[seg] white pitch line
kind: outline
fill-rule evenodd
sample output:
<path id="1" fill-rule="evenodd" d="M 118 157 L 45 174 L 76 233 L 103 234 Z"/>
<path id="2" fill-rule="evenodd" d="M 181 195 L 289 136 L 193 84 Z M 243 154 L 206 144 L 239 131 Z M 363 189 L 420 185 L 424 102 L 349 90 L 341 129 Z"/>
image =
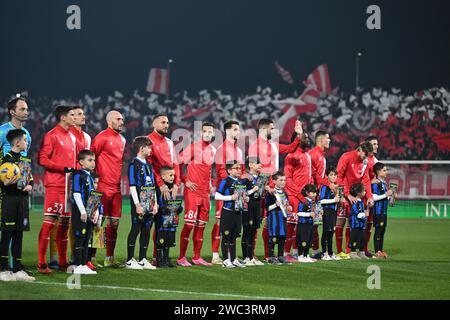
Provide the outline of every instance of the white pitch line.
<path id="1" fill-rule="evenodd" d="M 125 290 L 145 292 L 173 293 L 185 294 L 198 295 L 204 295 L 222 297 L 247 298 L 267 300 L 293 300 L 293 299 L 281 297 L 252 296 L 248 295 L 231 294 L 221 293 L 200 292 L 186 291 L 177 290 L 155 289 L 143 288 L 125 287 L 117 286 L 97 285 L 93 285 L 85 284 L 80 287 L 91 288 L 106 289 Z M 27 283 L 34 284 L 52 285 L 63 286 L 67 286 L 67 283 L 48 282 L 34 281 Z"/>

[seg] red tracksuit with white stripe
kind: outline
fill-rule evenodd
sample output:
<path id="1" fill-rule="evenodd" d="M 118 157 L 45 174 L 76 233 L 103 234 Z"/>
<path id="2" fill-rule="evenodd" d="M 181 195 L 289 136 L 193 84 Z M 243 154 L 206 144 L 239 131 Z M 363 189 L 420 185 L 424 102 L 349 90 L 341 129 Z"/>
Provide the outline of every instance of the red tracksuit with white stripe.
<path id="1" fill-rule="evenodd" d="M 184 191 L 185 211 L 185 223 L 180 235 L 180 251 L 179 260 L 185 257 L 189 241 L 191 231 L 194 230 L 193 238 L 194 244 L 194 255 L 193 259 L 196 260 L 200 258 L 200 254 L 203 243 L 203 236 L 205 223 L 209 221 L 210 203 L 210 190 L 212 175 L 212 166 L 215 158 L 216 148 L 210 143 L 200 140 L 190 145 L 179 154 L 180 165 L 187 164 L 187 174 L 185 177 L 180 167 L 181 180 L 185 185 Z M 186 181 L 197 184 L 196 190 L 192 190 L 186 187 Z"/>
<path id="2" fill-rule="evenodd" d="M 44 179 L 45 194 L 44 203 L 44 216 L 61 216 L 70 217 L 70 212 L 65 212 L 65 195 L 66 175 L 63 168 L 75 168 L 76 162 L 76 139 L 70 132 L 58 124 L 57 126 L 45 134 L 39 151 L 38 160 L 39 165 L 45 168 Z M 46 264 L 46 253 L 54 223 L 48 221 L 44 221 L 39 236 L 39 244 L 38 253 L 40 265 Z M 68 224 L 59 224 L 56 237 L 59 257 L 59 264 L 63 266 L 67 264 L 67 242 Z"/>

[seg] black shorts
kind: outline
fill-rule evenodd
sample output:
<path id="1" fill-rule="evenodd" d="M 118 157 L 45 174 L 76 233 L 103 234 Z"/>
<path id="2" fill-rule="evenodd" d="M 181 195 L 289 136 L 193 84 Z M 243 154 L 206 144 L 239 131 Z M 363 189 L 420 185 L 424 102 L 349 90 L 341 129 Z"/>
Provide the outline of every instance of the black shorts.
<path id="1" fill-rule="evenodd" d="M 373 223 L 375 228 L 386 228 L 387 226 L 387 215 L 385 214 L 379 214 L 381 215 L 374 214 L 373 217 Z"/>
<path id="2" fill-rule="evenodd" d="M 174 247 L 176 244 L 176 231 L 162 230 L 158 230 L 156 233 L 156 245 L 161 248 Z"/>
<path id="3" fill-rule="evenodd" d="M 220 225 L 220 235 L 223 237 L 228 237 L 235 238 L 240 237 L 240 234 L 242 226 L 242 215 L 238 212 L 232 211 L 222 208 L 221 214 Z"/>
<path id="4" fill-rule="evenodd" d="M 323 219 L 323 231 L 334 232 L 335 230 L 337 218 L 337 212 L 334 210 L 330 208 L 324 208 Z"/>
<path id="5" fill-rule="evenodd" d="M 350 232 L 350 237 L 348 245 L 348 247 L 353 251 L 357 250 L 355 249 L 363 250 L 364 247 L 366 242 L 365 233 L 365 229 L 358 228 L 360 229 L 351 229 Z"/>
<path id="6" fill-rule="evenodd" d="M 81 220 L 81 215 L 78 209 L 72 207 L 71 223 L 72 233 L 74 237 L 80 237 L 91 236 L 91 232 L 87 232 L 93 229 L 94 225 L 88 216 L 86 223 Z"/>
<path id="7" fill-rule="evenodd" d="M 243 211 L 242 220 L 242 225 L 245 227 L 250 227 L 259 228 L 261 223 L 261 203 L 262 202 L 251 199 L 249 203 L 248 204 L 248 210 Z"/>
<path id="8" fill-rule="evenodd" d="M 3 198 L 1 208 L 1 231 L 30 231 L 29 213 L 29 209 L 28 196 L 19 195 L 10 195 L 3 193 Z"/>
<path id="9" fill-rule="evenodd" d="M 310 248 L 312 244 L 314 231 L 314 225 L 306 223 L 299 223 L 297 226 L 297 232 L 296 236 L 297 244 L 299 248 Z"/>
<path id="10" fill-rule="evenodd" d="M 153 214 L 149 214 L 145 213 L 143 217 L 139 216 L 136 212 L 136 207 L 134 203 L 132 201 L 131 203 L 131 223 L 133 224 L 137 223 L 140 224 L 144 224 L 147 228 L 151 228 L 153 221 L 154 223 L 154 218 Z"/>

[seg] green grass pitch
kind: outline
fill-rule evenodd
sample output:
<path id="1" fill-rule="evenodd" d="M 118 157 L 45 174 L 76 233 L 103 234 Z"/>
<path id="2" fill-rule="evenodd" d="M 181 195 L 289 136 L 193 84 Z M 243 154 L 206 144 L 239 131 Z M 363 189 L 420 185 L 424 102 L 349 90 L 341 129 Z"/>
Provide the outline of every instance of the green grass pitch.
<path id="1" fill-rule="evenodd" d="M 385 249 L 391 258 L 384 260 L 375 259 L 363 261 L 319 261 L 314 264 L 298 264 L 275 266 L 268 265 L 238 269 L 225 269 L 220 266 L 165 269 L 137 271 L 122 269 L 102 269 L 97 276 L 81 276 L 81 289 L 69 289 L 66 285 L 68 274 L 61 272 L 54 272 L 49 275 L 41 275 L 36 273 L 37 283 L 0 283 L 0 299 L 186 299 L 318 299 L 450 299 L 450 220 L 442 219 L 407 219 L 391 218 L 388 223 L 388 228 L 385 240 Z M 24 234 L 24 264 L 34 272 L 37 260 L 37 240 L 42 220 L 42 210 L 36 210 L 31 213 L 31 221 L 32 231 Z M 116 257 L 123 262 L 126 257 L 126 239 L 131 221 L 126 207 L 118 232 L 119 236 L 116 249 Z M 367 289 L 367 279 L 372 275 L 366 272 L 370 265 L 379 266 L 381 275 L 381 289 Z M 211 258 L 210 222 L 205 231 L 203 257 L 207 259 Z M 260 258 L 263 254 L 263 245 L 260 237 L 257 247 L 257 253 Z M 176 259 L 179 251 L 177 247 L 171 250 L 171 259 Z M 98 259 L 103 262 L 105 250 L 99 250 Z M 188 249 L 188 257 L 192 257 L 192 239 Z M 241 253 L 239 240 L 237 253 Z"/>

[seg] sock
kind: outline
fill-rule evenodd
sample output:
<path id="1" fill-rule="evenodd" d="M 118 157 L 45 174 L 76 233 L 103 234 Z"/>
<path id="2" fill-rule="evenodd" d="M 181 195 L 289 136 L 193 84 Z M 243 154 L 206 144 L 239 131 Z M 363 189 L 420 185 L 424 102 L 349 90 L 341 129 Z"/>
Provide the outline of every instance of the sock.
<path id="1" fill-rule="evenodd" d="M 370 239 L 372 231 L 372 222 L 367 222 L 367 226 L 365 230 L 364 229 L 365 234 L 365 238 L 366 242 L 365 241 L 364 251 L 367 252 L 368 250 L 368 246 Z"/>
<path id="2" fill-rule="evenodd" d="M 317 254 L 319 251 L 319 238 L 318 227 L 319 226 L 315 225 L 313 231 L 313 242 L 312 246 L 314 254 Z"/>
<path id="3" fill-rule="evenodd" d="M 111 257 L 115 256 L 114 255 L 115 248 L 117 237 L 117 227 L 111 225 L 107 225 L 106 228 L 106 256 Z"/>
<path id="4" fill-rule="evenodd" d="M 229 243 L 229 250 L 230 256 L 230 260 L 233 261 L 236 259 L 236 241 L 235 239 L 233 240 Z"/>
<path id="5" fill-rule="evenodd" d="M 256 254 L 255 252 L 256 250 L 256 245 L 258 237 L 258 233 L 257 230 L 259 229 L 254 229 L 254 233 L 252 247 L 252 256 L 253 258 Z"/>
<path id="6" fill-rule="evenodd" d="M 230 258 L 229 255 L 229 246 L 228 239 L 222 239 L 221 244 L 222 253 L 223 259 L 224 261 Z"/>
<path id="7" fill-rule="evenodd" d="M 13 236 L 13 231 L 2 231 L 1 236 L 1 243 L 0 247 L 1 259 L 1 271 L 7 271 L 10 269 L 9 262 L 9 247 L 11 240 Z"/>
<path id="8" fill-rule="evenodd" d="M 203 237 L 205 226 L 206 225 L 196 225 L 194 228 L 193 236 L 194 248 L 194 259 L 199 259 L 200 257 L 201 250 L 203 245 Z"/>
<path id="9" fill-rule="evenodd" d="M 140 224 L 138 223 L 132 223 L 132 225 L 129 233 L 127 239 L 127 261 L 131 260 L 134 256 L 136 239 L 140 231 Z"/>
<path id="10" fill-rule="evenodd" d="M 58 262 L 60 266 L 64 266 L 68 264 L 67 259 L 68 236 L 69 225 L 70 224 L 66 223 L 60 222 L 57 228 L 56 240 L 58 248 L 59 261 Z"/>
<path id="11" fill-rule="evenodd" d="M 347 224 L 346 231 L 346 253 L 349 253 L 350 252 L 350 248 L 349 250 L 348 245 L 350 238 L 350 228 Z"/>
<path id="12" fill-rule="evenodd" d="M 57 262 L 58 260 L 58 252 L 56 239 L 57 231 L 57 226 L 58 226 L 60 222 L 58 221 L 56 221 L 54 225 L 55 227 L 51 230 L 49 244 L 50 242 L 50 262 L 55 261 Z"/>
<path id="13" fill-rule="evenodd" d="M 268 230 L 267 226 L 264 226 L 262 232 L 262 236 L 264 244 L 264 258 L 268 258 L 269 256 L 269 252 L 268 241 L 269 239 Z"/>
<path id="14" fill-rule="evenodd" d="M 141 230 L 139 242 L 140 243 L 139 250 L 139 261 L 140 261 L 145 258 L 146 260 L 147 256 L 147 252 L 149 244 L 150 236 L 151 223 L 148 224 L 143 226 Z"/>
<path id="15" fill-rule="evenodd" d="M 272 242 L 270 243 L 268 243 L 268 253 L 270 258 L 274 257 L 274 248 L 275 244 Z"/>
<path id="16" fill-rule="evenodd" d="M 296 223 L 294 228 L 293 235 L 293 250 L 294 252 L 298 252 L 297 234 L 297 229 L 298 225 Z"/>
<path id="17" fill-rule="evenodd" d="M 190 223 L 185 223 L 181 232 L 180 237 L 180 250 L 179 259 L 186 257 L 186 253 L 188 246 L 189 242 L 190 234 L 194 226 Z M 195 232 L 194 230 L 194 234 L 195 236 Z"/>
<path id="18" fill-rule="evenodd" d="M 336 246 L 338 254 L 342 252 L 343 252 L 342 246 L 343 236 L 343 227 L 341 226 L 336 226 Z"/>
<path id="19" fill-rule="evenodd" d="M 328 238 L 328 236 L 329 232 L 324 230 L 322 231 L 321 242 L 322 251 L 323 253 L 327 252 Z"/>
<path id="20" fill-rule="evenodd" d="M 24 231 L 14 231 L 12 241 L 12 247 L 13 267 L 13 271 L 14 273 L 19 271 L 22 270 L 22 266 L 21 262 L 22 252 L 23 232 Z"/>
<path id="21" fill-rule="evenodd" d="M 247 258 L 248 254 L 248 241 L 252 241 L 249 238 L 249 228 L 246 226 L 244 226 L 243 231 L 241 243 L 242 255 L 244 259 Z"/>
<path id="22" fill-rule="evenodd" d="M 250 229 L 247 246 L 247 254 L 249 259 L 252 260 L 254 256 L 254 244 L 255 234 L 257 233 L 257 229 L 253 227 Z"/>
<path id="23" fill-rule="evenodd" d="M 285 240 L 284 239 L 280 239 L 278 243 L 278 256 L 281 257 L 283 256 L 283 249 L 285 244 Z"/>
<path id="24" fill-rule="evenodd" d="M 293 236 L 295 225 L 296 224 L 287 223 L 286 226 L 286 239 L 284 247 L 284 252 L 288 254 L 290 253 L 290 250 L 293 243 Z"/>
<path id="25" fill-rule="evenodd" d="M 212 244 L 212 252 L 218 252 L 220 244 L 220 231 L 219 226 L 217 223 L 213 226 L 211 234 Z"/>
<path id="26" fill-rule="evenodd" d="M 47 264 L 46 263 L 46 254 L 50 239 L 50 235 L 53 228 L 54 228 L 55 222 L 48 221 L 44 221 L 41 228 L 38 239 L 38 261 L 39 265 Z"/>
<path id="27" fill-rule="evenodd" d="M 153 258 L 157 257 L 157 253 L 156 236 L 156 225 L 153 231 L 152 239 L 153 243 Z"/>
<path id="28" fill-rule="evenodd" d="M 217 252 L 213 252 L 212 255 L 213 255 L 212 258 L 215 259 L 220 258 L 219 253 Z"/>

